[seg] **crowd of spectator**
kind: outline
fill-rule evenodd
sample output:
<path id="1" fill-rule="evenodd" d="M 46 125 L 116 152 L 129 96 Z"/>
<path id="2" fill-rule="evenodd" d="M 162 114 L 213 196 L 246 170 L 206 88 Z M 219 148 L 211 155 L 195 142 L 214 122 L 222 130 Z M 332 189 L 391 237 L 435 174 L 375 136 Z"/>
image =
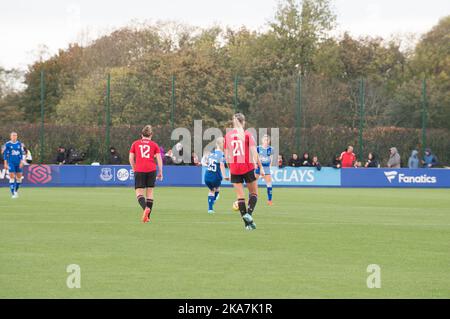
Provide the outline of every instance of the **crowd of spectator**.
<path id="1" fill-rule="evenodd" d="M 328 166 L 336 169 L 345 168 L 382 168 L 381 163 L 374 152 L 369 152 L 366 161 L 359 161 L 352 146 L 348 146 L 347 149 L 340 154 L 336 154 L 332 159 Z M 309 154 L 306 151 L 300 159 L 297 153 L 293 153 L 287 163 L 283 155 L 281 153 L 278 157 L 278 167 L 282 168 L 286 166 L 293 167 L 316 167 L 319 171 L 322 166 L 319 161 L 317 156 L 313 156 L 311 160 Z M 417 150 L 413 150 L 408 161 L 407 167 L 412 169 L 423 168 L 434 168 L 440 165 L 437 158 L 432 152 L 431 149 L 426 149 L 422 160 L 419 159 L 419 153 Z M 390 168 L 401 168 L 402 164 L 401 157 L 396 147 L 391 147 L 389 150 L 389 157 L 385 167 Z"/>
<path id="2" fill-rule="evenodd" d="M 376 154 L 372 152 L 368 153 L 368 158 L 364 161 L 359 161 L 352 146 L 348 146 L 346 150 L 341 153 L 334 156 L 328 165 L 323 165 L 338 169 L 343 168 L 378 168 L 383 167 Z M 195 152 L 191 152 L 190 163 L 186 164 L 183 160 L 183 151 L 181 143 L 177 143 L 174 147 L 165 152 L 164 147 L 160 147 L 164 165 L 181 165 L 202 166 L 208 154 L 205 154 L 201 160 Z M 283 154 L 279 154 L 275 164 L 278 168 L 291 167 L 314 167 L 318 170 L 321 170 L 322 166 L 317 155 L 311 157 L 308 152 L 304 152 L 301 158 L 297 153 L 293 153 L 288 161 Z M 440 165 L 436 156 L 428 147 L 422 159 L 420 159 L 418 150 L 412 150 L 411 154 L 405 166 L 412 169 L 423 168 L 434 168 Z M 79 152 L 73 148 L 66 149 L 64 146 L 59 146 L 55 158 L 54 163 L 61 165 L 70 164 L 76 164 L 83 161 L 87 157 L 85 153 Z M 385 167 L 396 169 L 402 167 L 402 159 L 396 147 L 391 147 L 389 150 L 388 159 Z M 115 147 L 110 147 L 109 159 L 107 164 L 113 165 L 126 164 Z M 29 165 L 34 161 L 30 150 L 23 144 L 25 165 Z M 1 153 L 3 155 L 4 148 L 2 144 Z M 0 160 L 4 160 L 1 155 Z"/>
<path id="3" fill-rule="evenodd" d="M 54 162 L 59 165 L 62 165 L 67 164 L 72 165 L 77 164 L 83 161 L 86 157 L 86 153 L 83 152 L 79 152 L 79 151 L 72 147 L 71 147 L 66 150 L 66 148 L 62 146 L 58 146 L 56 157 Z"/>
<path id="4" fill-rule="evenodd" d="M 278 168 L 282 168 L 286 166 L 293 167 L 314 167 L 318 170 L 321 170 L 322 166 L 318 160 L 318 156 L 314 156 L 311 158 L 308 152 L 305 152 L 301 158 L 299 158 L 298 154 L 294 153 L 293 153 L 291 157 L 287 163 L 283 155 L 282 154 L 278 155 Z"/>

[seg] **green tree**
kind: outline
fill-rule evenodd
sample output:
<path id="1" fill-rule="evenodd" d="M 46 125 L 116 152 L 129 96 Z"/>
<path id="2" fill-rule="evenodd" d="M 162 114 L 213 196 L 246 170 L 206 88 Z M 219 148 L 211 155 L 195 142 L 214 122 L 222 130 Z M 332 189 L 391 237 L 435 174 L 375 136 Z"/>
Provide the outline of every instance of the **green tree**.
<path id="1" fill-rule="evenodd" d="M 275 16 L 275 20 L 271 25 L 272 30 L 276 35 L 279 41 L 279 49 L 282 53 L 284 66 L 291 70 L 298 66 L 301 74 L 305 74 L 309 70 L 313 68 L 313 58 L 317 50 L 319 43 L 323 42 L 329 37 L 328 33 L 332 30 L 335 24 L 336 16 L 332 11 L 329 0 L 304 0 L 299 3 L 295 0 L 285 0 L 279 4 L 278 10 Z"/>
<path id="2" fill-rule="evenodd" d="M 422 109 L 422 94 L 421 84 L 423 79 L 426 79 L 427 85 L 428 125 L 434 128 L 450 128 L 450 15 L 441 20 L 432 30 L 425 34 L 417 45 L 408 64 L 408 73 L 404 81 L 401 86 L 397 91 L 388 111 L 393 120 L 393 125 L 402 125 L 410 127 L 421 127 Z"/>
<path id="3" fill-rule="evenodd" d="M 40 118 L 40 87 L 41 71 L 44 71 L 45 91 L 45 111 L 48 120 L 52 120 L 56 106 L 62 98 L 67 90 L 73 89 L 80 75 L 80 68 L 83 50 L 79 45 L 72 45 L 66 50 L 60 50 L 58 54 L 46 61 L 39 61 L 30 66 L 25 76 L 25 82 L 26 88 L 21 97 L 20 105 L 25 115 L 26 119 L 30 122 L 37 122 Z"/>
<path id="4" fill-rule="evenodd" d="M 8 70 L 0 67 L 0 117 L 4 123 L 15 123 L 22 122 L 24 118 L 24 115 L 19 106 L 21 97 L 20 92 L 18 85 L 23 74 L 19 70 L 13 69 Z"/>

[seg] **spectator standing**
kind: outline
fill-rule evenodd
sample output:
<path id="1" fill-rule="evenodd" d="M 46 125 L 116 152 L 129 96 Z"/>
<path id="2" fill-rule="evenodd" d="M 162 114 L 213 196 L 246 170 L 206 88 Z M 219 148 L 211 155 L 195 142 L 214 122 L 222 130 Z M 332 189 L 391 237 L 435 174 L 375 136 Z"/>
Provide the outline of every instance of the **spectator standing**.
<path id="1" fill-rule="evenodd" d="M 356 159 L 356 155 L 353 152 L 353 147 L 349 145 L 346 151 L 341 153 L 340 159 L 342 168 L 350 168 L 355 166 Z"/>
<path id="2" fill-rule="evenodd" d="M 121 164 L 121 158 L 115 147 L 111 147 L 110 150 L 110 157 L 109 164 L 112 165 L 117 165 Z"/>
<path id="3" fill-rule="evenodd" d="M 293 153 L 291 159 L 289 161 L 289 166 L 294 167 L 300 167 L 301 165 L 301 161 L 296 153 Z"/>
<path id="4" fill-rule="evenodd" d="M 425 151 L 425 153 L 423 161 L 422 161 L 424 169 L 425 168 L 432 168 L 437 166 L 438 165 L 438 161 L 436 156 L 432 153 L 431 149 L 427 148 Z"/>
<path id="5" fill-rule="evenodd" d="M 179 142 L 175 145 L 175 151 L 178 152 L 174 154 L 173 148 L 172 151 L 172 160 L 174 165 L 180 165 L 189 164 L 189 162 L 187 162 L 185 163 L 183 159 L 184 153 L 183 145 Z M 177 153 L 178 155 L 176 155 Z M 177 156 L 179 155 L 179 157 Z"/>
<path id="6" fill-rule="evenodd" d="M 209 165 L 209 161 L 208 158 L 211 153 L 209 152 L 205 152 L 200 162 L 201 166 L 207 167 Z"/>
<path id="7" fill-rule="evenodd" d="M 166 160 L 165 155 L 166 153 L 164 147 L 160 145 L 159 148 L 162 159 L 163 165 L 166 165 Z"/>
<path id="8" fill-rule="evenodd" d="M 387 163 L 387 167 L 390 168 L 401 168 L 401 158 L 396 147 L 391 147 L 390 150 L 390 157 Z"/>
<path id="9" fill-rule="evenodd" d="M 32 164 L 32 159 L 33 161 L 32 155 L 30 150 L 24 146 L 23 145 L 24 153 L 24 163 L 25 165 L 29 165 Z"/>
<path id="10" fill-rule="evenodd" d="M 279 154 L 278 157 L 278 168 L 281 169 L 285 167 L 286 166 L 286 162 L 283 155 L 281 154 Z"/>
<path id="11" fill-rule="evenodd" d="M 417 150 L 413 150 L 411 153 L 411 155 L 408 160 L 408 167 L 411 169 L 418 169 L 420 160 L 419 162 L 418 152 Z"/>
<path id="12" fill-rule="evenodd" d="M 57 152 L 56 161 L 55 159 L 56 164 L 61 165 L 66 164 L 66 150 L 63 146 L 59 146 Z"/>
<path id="13" fill-rule="evenodd" d="M 312 166 L 312 162 L 310 158 L 309 157 L 309 153 L 307 152 L 306 151 L 303 155 L 303 156 L 301 160 L 301 166 L 308 167 Z"/>
<path id="14" fill-rule="evenodd" d="M 85 153 L 81 153 L 74 148 L 72 147 L 70 147 L 67 152 L 66 157 L 66 164 L 73 165 L 78 165 L 78 163 L 83 161 L 85 157 L 86 154 Z"/>
<path id="15" fill-rule="evenodd" d="M 201 164 L 201 163 L 198 156 L 195 152 L 192 152 L 191 155 L 191 161 L 190 165 L 193 166 L 200 166 Z"/>
<path id="16" fill-rule="evenodd" d="M 342 167 L 341 160 L 341 156 L 338 154 L 336 154 L 332 161 L 332 163 L 331 163 L 333 168 L 340 169 Z"/>
<path id="17" fill-rule="evenodd" d="M 164 159 L 164 165 L 174 165 L 174 158 L 172 149 L 169 149 L 167 153 L 165 154 Z"/>
<path id="18" fill-rule="evenodd" d="M 3 161 L 4 161 L 3 154 L 5 150 L 6 147 L 5 144 L 2 144 L 0 150 L 0 155 L 1 155 L 0 159 Z"/>
<path id="19" fill-rule="evenodd" d="M 319 172 L 320 171 L 322 167 L 319 161 L 318 160 L 318 156 L 314 156 L 312 160 L 311 166 L 316 168 Z"/>
<path id="20" fill-rule="evenodd" d="M 371 153 L 368 154 L 368 159 L 364 167 L 367 168 L 379 168 L 380 166 L 380 165 L 377 159 L 375 154 L 371 152 Z"/>

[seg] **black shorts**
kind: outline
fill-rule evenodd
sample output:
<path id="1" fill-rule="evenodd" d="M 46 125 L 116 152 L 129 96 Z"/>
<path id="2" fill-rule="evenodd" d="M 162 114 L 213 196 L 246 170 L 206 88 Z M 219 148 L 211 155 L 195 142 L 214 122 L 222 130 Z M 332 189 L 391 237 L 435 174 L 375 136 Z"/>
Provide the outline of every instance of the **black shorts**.
<path id="1" fill-rule="evenodd" d="M 156 179 L 156 171 L 152 171 L 154 172 L 135 172 L 135 189 L 144 188 L 154 188 Z"/>
<path id="2" fill-rule="evenodd" d="M 252 170 L 244 174 L 238 175 L 231 174 L 231 178 L 230 179 L 231 183 L 239 183 L 243 184 L 244 182 L 248 184 L 253 182 L 256 181 L 256 178 L 254 170 Z"/>

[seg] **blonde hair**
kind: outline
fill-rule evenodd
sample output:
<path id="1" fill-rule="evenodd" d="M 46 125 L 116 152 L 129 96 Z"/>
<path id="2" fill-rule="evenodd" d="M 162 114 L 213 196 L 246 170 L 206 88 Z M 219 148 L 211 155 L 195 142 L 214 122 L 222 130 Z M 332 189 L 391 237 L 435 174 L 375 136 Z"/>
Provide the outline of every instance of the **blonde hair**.
<path id="1" fill-rule="evenodd" d="M 233 124 L 235 128 L 241 128 L 243 129 L 245 125 L 245 116 L 241 113 L 237 113 L 233 115 Z"/>
<path id="2" fill-rule="evenodd" d="M 233 125 L 236 130 L 237 130 L 239 139 L 243 141 L 245 141 L 245 133 L 244 129 L 245 125 L 245 116 L 241 113 L 237 113 L 233 115 Z"/>
<path id="3" fill-rule="evenodd" d="M 141 134 L 143 137 L 147 137 L 148 138 L 152 137 L 153 133 L 152 126 L 150 125 L 146 125 L 142 130 Z"/>
<path id="4" fill-rule="evenodd" d="M 222 137 L 218 137 L 216 140 L 216 148 L 220 150 L 223 150 L 224 148 L 224 138 Z"/>

